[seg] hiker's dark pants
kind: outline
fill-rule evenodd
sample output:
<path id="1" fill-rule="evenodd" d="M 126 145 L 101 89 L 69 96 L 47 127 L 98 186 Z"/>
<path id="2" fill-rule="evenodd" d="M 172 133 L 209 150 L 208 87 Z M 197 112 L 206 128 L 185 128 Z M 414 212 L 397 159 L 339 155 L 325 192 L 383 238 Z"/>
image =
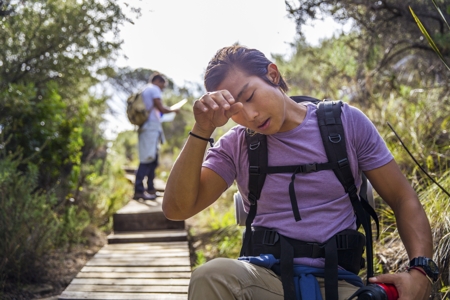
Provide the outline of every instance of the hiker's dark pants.
<path id="1" fill-rule="evenodd" d="M 147 177 L 147 190 L 150 191 L 154 190 L 154 185 L 153 181 L 155 177 L 155 170 L 158 165 L 158 155 L 156 155 L 156 157 L 154 161 L 150 163 L 140 163 L 138 169 L 136 173 L 135 184 L 135 193 L 143 193 L 145 189 L 144 186 L 144 178 Z"/>

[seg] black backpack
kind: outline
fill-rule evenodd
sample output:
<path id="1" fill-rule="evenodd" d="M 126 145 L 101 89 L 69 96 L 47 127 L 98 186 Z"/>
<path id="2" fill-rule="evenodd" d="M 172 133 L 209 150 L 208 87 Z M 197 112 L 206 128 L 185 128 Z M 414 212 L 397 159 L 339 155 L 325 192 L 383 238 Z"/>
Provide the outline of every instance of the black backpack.
<path id="1" fill-rule="evenodd" d="M 246 228 L 240 256 L 257 256 L 263 253 L 276 253 L 280 259 L 280 273 L 284 291 L 284 299 L 295 299 L 295 291 L 293 281 L 293 257 L 325 257 L 325 292 L 327 300 L 338 299 L 337 287 L 338 263 L 346 269 L 358 274 L 360 268 L 364 266 L 364 260 L 362 254 L 365 244 L 367 265 L 367 279 L 373 276 L 373 260 L 371 216 L 374 220 L 379 234 L 379 225 L 377 215 L 367 199 L 366 195 L 367 179 L 363 176 L 363 182 L 358 196 L 347 155 L 345 140 L 345 135 L 341 120 L 342 101 L 321 101 L 317 99 L 305 96 L 295 96 L 291 99 L 297 102 L 311 102 L 318 105 L 317 116 L 322 139 L 328 159 L 327 163 L 284 166 L 268 166 L 267 142 L 266 136 L 258 133 L 246 133 L 249 164 L 249 190 L 248 199 L 251 205 L 245 224 Z M 299 173 L 307 173 L 332 169 L 348 194 L 356 215 L 358 228 L 362 225 L 366 237 L 357 232 L 348 230 L 338 234 L 322 245 L 308 243 L 287 238 L 270 229 L 257 230 L 251 226 L 256 214 L 258 201 L 267 174 L 280 173 L 292 173 L 289 191 L 294 217 L 297 222 L 301 219 L 296 200 L 294 183 L 295 175 Z M 355 253 L 359 253 L 359 257 L 355 257 Z"/>

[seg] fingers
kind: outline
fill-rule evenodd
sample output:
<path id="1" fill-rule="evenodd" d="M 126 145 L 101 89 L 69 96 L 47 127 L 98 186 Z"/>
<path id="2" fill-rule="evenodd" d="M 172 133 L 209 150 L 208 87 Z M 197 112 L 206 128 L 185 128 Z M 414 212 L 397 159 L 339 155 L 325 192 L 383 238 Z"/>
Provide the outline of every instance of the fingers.
<path id="1" fill-rule="evenodd" d="M 225 111 L 225 115 L 227 118 L 231 118 L 234 115 L 241 111 L 243 107 L 243 104 L 239 102 L 237 102 L 230 106 L 230 109 Z"/>
<path id="2" fill-rule="evenodd" d="M 392 274 L 381 274 L 377 276 L 369 278 L 369 281 L 372 283 L 377 283 L 377 282 L 394 284 L 396 280 L 396 276 Z"/>
<path id="3" fill-rule="evenodd" d="M 235 103 L 233 96 L 226 90 L 217 91 L 208 93 L 204 95 L 198 100 L 194 103 L 194 107 L 201 110 L 201 111 L 206 112 L 212 110 L 216 111 L 220 109 L 229 110 L 231 106 Z"/>

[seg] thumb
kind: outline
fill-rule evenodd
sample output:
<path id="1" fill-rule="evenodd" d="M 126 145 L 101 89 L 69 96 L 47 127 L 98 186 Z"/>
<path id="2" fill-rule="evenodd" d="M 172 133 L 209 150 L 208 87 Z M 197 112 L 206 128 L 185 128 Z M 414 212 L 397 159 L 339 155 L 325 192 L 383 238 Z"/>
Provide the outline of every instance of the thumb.
<path id="1" fill-rule="evenodd" d="M 374 283 L 385 283 L 394 284 L 395 282 L 396 277 L 392 274 L 381 274 L 374 277 L 369 278 L 369 282 Z"/>

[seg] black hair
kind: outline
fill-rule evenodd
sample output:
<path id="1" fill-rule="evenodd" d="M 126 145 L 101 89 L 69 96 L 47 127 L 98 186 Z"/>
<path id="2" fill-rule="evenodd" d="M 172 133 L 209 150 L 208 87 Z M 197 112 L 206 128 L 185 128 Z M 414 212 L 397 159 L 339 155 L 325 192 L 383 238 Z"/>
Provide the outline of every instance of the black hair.
<path id="1" fill-rule="evenodd" d="M 217 51 L 214 57 L 210 61 L 207 66 L 204 78 L 204 84 L 207 91 L 214 91 L 216 89 L 234 67 L 244 72 L 248 75 L 254 75 L 259 77 L 271 85 L 279 87 L 282 91 L 287 92 L 289 88 L 280 73 L 280 79 L 278 84 L 273 83 L 267 76 L 268 71 L 268 67 L 272 62 L 266 58 L 264 54 L 259 50 L 253 49 L 238 45 L 225 47 Z"/>
<path id="2" fill-rule="evenodd" d="M 153 83 L 156 81 L 159 81 L 165 83 L 166 81 L 166 80 L 162 74 L 156 72 L 154 73 L 150 76 L 150 82 Z"/>

